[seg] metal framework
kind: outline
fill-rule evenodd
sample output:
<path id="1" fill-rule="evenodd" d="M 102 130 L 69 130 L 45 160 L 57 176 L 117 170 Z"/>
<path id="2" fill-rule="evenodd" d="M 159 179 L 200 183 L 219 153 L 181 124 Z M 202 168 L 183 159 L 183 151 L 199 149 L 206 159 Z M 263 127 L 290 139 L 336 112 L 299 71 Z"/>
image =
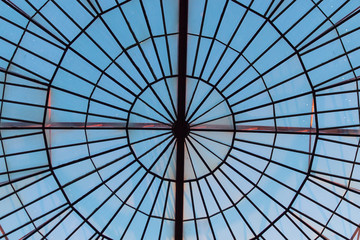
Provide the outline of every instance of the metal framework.
<path id="1" fill-rule="evenodd" d="M 0 239 L 276 239 L 359 239 L 360 207 L 360 159 L 358 155 L 360 134 L 359 58 L 360 8 L 355 0 L 335 4 L 328 0 L 288 1 L 243 1 L 231 0 L 213 1 L 163 0 L 89 1 L 77 0 L 67 4 L 56 0 L 47 0 L 42 2 L 1 0 L 0 7 L 0 57 L 1 104 L 0 109 Z"/>

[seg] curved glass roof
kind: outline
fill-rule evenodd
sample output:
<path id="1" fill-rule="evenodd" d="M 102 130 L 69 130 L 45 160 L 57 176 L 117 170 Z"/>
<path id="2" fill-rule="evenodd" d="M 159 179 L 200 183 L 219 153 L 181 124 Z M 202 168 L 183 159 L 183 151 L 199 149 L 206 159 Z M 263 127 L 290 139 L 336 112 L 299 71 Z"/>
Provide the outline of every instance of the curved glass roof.
<path id="1" fill-rule="evenodd" d="M 360 55 L 360 7 L 358 1 L 312 0 L 267 0 L 86 0 L 63 1 L 57 0 L 0 0 L 0 239 L 350 239 L 360 239 L 360 158 L 358 154 L 360 141 L 359 83 Z"/>

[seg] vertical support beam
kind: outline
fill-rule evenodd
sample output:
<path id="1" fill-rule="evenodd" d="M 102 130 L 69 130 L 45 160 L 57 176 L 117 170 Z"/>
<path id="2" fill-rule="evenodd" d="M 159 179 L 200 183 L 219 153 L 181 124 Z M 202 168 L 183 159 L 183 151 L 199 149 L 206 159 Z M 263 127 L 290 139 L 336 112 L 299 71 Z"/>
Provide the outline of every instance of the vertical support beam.
<path id="1" fill-rule="evenodd" d="M 52 94 L 51 89 L 50 87 L 49 90 L 48 105 L 47 109 L 48 113 L 48 123 L 46 124 L 51 124 L 51 105 L 52 99 L 51 92 Z M 52 129 L 50 129 L 52 128 L 48 129 L 49 136 L 48 140 L 49 139 L 48 147 L 50 148 L 49 151 L 50 162 L 52 162 L 52 149 L 51 151 L 52 143 Z"/>
<path id="2" fill-rule="evenodd" d="M 177 102 L 178 117 L 177 122 L 174 124 L 177 125 L 176 130 L 177 145 L 176 174 L 175 218 L 175 240 L 183 240 L 183 210 L 184 180 L 184 152 L 186 124 L 185 108 L 186 86 L 186 77 L 187 55 L 187 40 L 188 18 L 188 0 L 179 0 L 179 34 L 178 57 L 178 104 Z"/>

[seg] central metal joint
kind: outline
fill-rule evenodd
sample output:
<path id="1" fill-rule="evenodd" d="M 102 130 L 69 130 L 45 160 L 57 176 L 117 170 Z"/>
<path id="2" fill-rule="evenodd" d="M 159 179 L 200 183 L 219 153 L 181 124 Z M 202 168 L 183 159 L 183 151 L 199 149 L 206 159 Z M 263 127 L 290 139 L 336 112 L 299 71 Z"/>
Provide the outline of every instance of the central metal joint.
<path id="1" fill-rule="evenodd" d="M 190 127 L 188 123 L 189 122 L 183 121 L 176 121 L 174 124 L 173 122 L 172 131 L 176 139 L 182 138 L 183 139 L 189 135 L 190 131 Z"/>

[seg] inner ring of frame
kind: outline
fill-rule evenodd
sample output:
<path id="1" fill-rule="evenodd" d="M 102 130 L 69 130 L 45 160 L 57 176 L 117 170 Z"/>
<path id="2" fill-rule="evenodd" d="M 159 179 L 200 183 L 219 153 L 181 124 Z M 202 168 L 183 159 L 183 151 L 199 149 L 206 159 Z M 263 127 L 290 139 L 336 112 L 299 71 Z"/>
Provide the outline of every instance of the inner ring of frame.
<path id="1" fill-rule="evenodd" d="M 193 78 L 187 78 L 186 101 L 186 121 L 190 129 L 183 129 L 185 136 L 185 157 L 184 161 L 185 167 L 185 181 L 192 181 L 200 179 L 214 173 L 226 160 L 229 155 L 234 143 L 235 135 L 235 125 L 233 117 L 233 113 L 227 100 L 218 89 L 204 80 Z M 176 84 L 172 84 L 166 79 L 162 79 L 148 85 L 137 97 L 130 109 L 127 125 L 128 144 L 135 158 L 142 167 L 147 171 L 162 179 L 172 181 L 176 180 L 176 142 L 177 137 L 174 130 L 177 121 L 171 121 L 170 116 L 166 116 L 166 112 L 171 112 L 171 98 L 176 99 L 176 96 L 170 96 L 166 99 L 166 93 L 160 96 L 161 100 L 165 103 L 166 111 L 161 105 L 157 96 L 153 95 L 153 91 L 161 92 L 167 85 L 169 95 L 176 93 Z M 146 122 L 143 129 L 132 129 L 131 126 L 141 123 Z"/>

